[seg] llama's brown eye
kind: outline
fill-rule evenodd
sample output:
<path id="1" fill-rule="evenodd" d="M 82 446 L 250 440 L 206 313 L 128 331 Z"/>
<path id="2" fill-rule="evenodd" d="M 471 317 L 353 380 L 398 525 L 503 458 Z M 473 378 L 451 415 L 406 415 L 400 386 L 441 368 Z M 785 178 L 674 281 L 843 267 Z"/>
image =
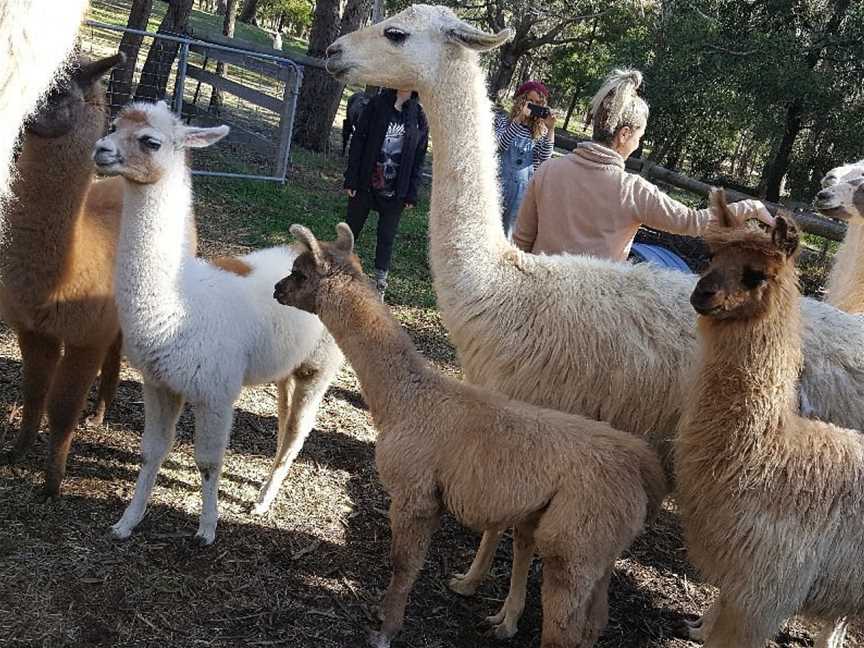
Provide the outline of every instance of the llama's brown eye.
<path id="1" fill-rule="evenodd" d="M 403 43 L 408 37 L 408 33 L 396 28 L 391 28 L 384 29 L 384 34 L 387 39 L 394 43 L 399 44 Z"/>
<path id="2" fill-rule="evenodd" d="M 290 276 L 293 280 L 300 282 L 301 281 L 305 281 L 306 277 L 301 271 L 296 270 L 292 270 L 292 272 Z"/>
<path id="3" fill-rule="evenodd" d="M 756 288 L 766 281 L 767 276 L 762 272 L 749 267 L 745 267 L 742 274 L 742 283 L 749 291 Z"/>

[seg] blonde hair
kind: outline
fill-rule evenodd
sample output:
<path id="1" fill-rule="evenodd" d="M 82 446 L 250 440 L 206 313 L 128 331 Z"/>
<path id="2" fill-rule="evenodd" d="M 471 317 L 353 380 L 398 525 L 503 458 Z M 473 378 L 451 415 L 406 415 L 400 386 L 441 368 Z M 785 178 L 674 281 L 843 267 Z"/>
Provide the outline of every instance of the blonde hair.
<path id="1" fill-rule="evenodd" d="M 512 121 L 522 113 L 524 107 L 528 102 L 528 92 L 514 97 L 511 109 L 509 113 L 509 119 Z M 532 139 L 536 141 L 542 137 L 543 133 L 543 121 L 533 117 L 529 119 L 528 124 L 532 131 Z M 540 101 L 538 105 L 547 106 L 547 99 L 544 95 L 540 95 Z"/>
<path id="2" fill-rule="evenodd" d="M 615 69 L 606 79 L 591 101 L 586 122 L 593 124 L 593 140 L 605 143 L 611 142 L 618 130 L 625 126 L 635 129 L 646 126 L 649 110 L 647 103 L 637 95 L 637 91 L 642 82 L 642 74 L 638 70 L 628 69 Z"/>

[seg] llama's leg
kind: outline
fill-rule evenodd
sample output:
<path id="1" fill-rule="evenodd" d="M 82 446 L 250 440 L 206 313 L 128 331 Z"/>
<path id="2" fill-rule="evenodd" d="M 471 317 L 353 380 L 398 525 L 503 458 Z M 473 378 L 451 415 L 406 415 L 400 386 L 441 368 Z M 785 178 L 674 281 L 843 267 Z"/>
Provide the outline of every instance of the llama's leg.
<path id="1" fill-rule="evenodd" d="M 104 420 L 105 413 L 110 406 L 114 398 L 119 380 L 119 376 L 122 353 L 122 334 L 119 333 L 105 354 L 100 371 L 99 386 L 96 405 L 93 414 L 87 418 L 87 424 L 93 426 L 101 426 Z"/>
<path id="2" fill-rule="evenodd" d="M 258 500 L 252 512 L 256 514 L 265 514 L 278 494 L 280 487 L 313 427 L 320 404 L 338 368 L 339 363 L 334 362 L 318 370 L 311 370 L 302 365 L 290 379 L 278 385 L 279 397 L 279 440 L 276 454 L 270 476 L 259 493 Z"/>
<path id="3" fill-rule="evenodd" d="M 23 404 L 22 421 L 14 447 L 10 451 L 6 459 L 11 463 L 19 461 L 33 445 L 43 417 L 47 397 L 60 357 L 61 344 L 58 339 L 27 331 L 22 331 L 17 334 L 22 357 L 23 373 Z"/>
<path id="4" fill-rule="evenodd" d="M 720 608 L 719 599 L 719 595 L 712 603 L 708 609 L 699 618 L 694 621 L 685 620 L 689 640 L 703 642 L 713 626 Z"/>
<path id="5" fill-rule="evenodd" d="M 77 427 L 90 388 L 98 372 L 102 360 L 103 350 L 97 348 L 66 345 L 49 393 L 48 412 L 50 431 L 49 449 L 46 465 L 43 495 L 48 499 L 59 495 L 61 482 L 65 474 L 67 458 L 75 428 Z"/>
<path id="6" fill-rule="evenodd" d="M 370 637 L 370 644 L 376 648 L 388 648 L 393 637 L 402 627 L 407 599 L 425 559 L 433 532 L 437 525 L 440 517 L 440 511 L 434 502 L 424 502 L 419 505 L 411 504 L 393 499 L 390 509 L 390 519 L 392 536 L 391 557 L 392 577 L 382 603 L 381 612 L 382 626 L 380 632 L 371 632 Z"/>
<path id="7" fill-rule="evenodd" d="M 467 573 L 454 575 L 449 582 L 449 588 L 456 593 L 465 596 L 472 596 L 489 573 L 500 538 L 504 530 L 499 529 L 486 529 L 483 534 L 477 553 Z"/>
<path id="8" fill-rule="evenodd" d="M 720 598 L 715 604 L 714 617 L 712 626 L 705 631 L 704 648 L 762 648 L 767 640 L 776 632 L 780 624 L 776 619 L 777 615 L 772 611 L 742 610 L 728 603 L 726 599 Z"/>
<path id="9" fill-rule="evenodd" d="M 218 489 L 222 471 L 225 451 L 228 444 L 233 417 L 233 399 L 225 404 L 213 406 L 209 405 L 200 405 L 195 408 L 195 456 L 202 482 L 202 506 L 198 529 L 195 536 L 196 541 L 202 545 L 209 545 L 214 542 L 218 517 Z"/>
<path id="10" fill-rule="evenodd" d="M 581 645 L 586 646 L 593 646 L 608 623 L 608 589 L 612 571 L 611 565 L 605 574 L 595 586 L 588 605 L 588 611 Z"/>
<path id="11" fill-rule="evenodd" d="M 542 590 L 543 623 L 541 642 L 541 648 L 575 648 L 581 645 L 581 636 L 590 632 L 587 627 L 591 610 L 592 596 L 605 574 L 605 570 L 597 572 L 597 566 L 585 564 L 576 566 L 559 557 L 550 557 L 544 556 Z"/>
<path id="12" fill-rule="evenodd" d="M 495 615 L 487 618 L 487 622 L 493 626 L 494 636 L 499 639 L 508 639 L 516 635 L 518 622 L 524 610 L 528 577 L 533 558 L 535 545 L 534 534 L 537 519 L 515 526 L 513 536 L 513 560 L 510 589 L 507 597 L 499 612 Z"/>
<path id="13" fill-rule="evenodd" d="M 145 415 L 145 424 L 141 443 L 142 451 L 141 464 L 133 498 L 120 520 L 111 527 L 112 534 L 116 539 L 127 539 L 143 517 L 159 470 L 173 443 L 176 431 L 176 426 L 183 404 L 183 397 L 165 389 L 144 383 L 143 388 Z"/>
<path id="14" fill-rule="evenodd" d="M 847 617 L 841 617 L 829 622 L 823 622 L 815 641 L 815 648 L 843 648 L 847 629 L 848 621 Z"/>

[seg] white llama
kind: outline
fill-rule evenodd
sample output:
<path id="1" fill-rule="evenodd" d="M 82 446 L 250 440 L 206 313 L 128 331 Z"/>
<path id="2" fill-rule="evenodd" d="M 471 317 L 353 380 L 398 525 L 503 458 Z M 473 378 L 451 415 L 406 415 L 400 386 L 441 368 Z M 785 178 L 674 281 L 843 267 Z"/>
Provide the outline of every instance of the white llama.
<path id="1" fill-rule="evenodd" d="M 285 309 L 272 299 L 273 287 L 300 252 L 288 246 L 260 250 L 223 264 L 221 268 L 191 255 L 185 243 L 191 200 L 191 176 L 185 160 L 187 149 L 212 145 L 228 133 L 228 127 L 200 128 L 184 126 L 163 101 L 156 104 L 134 104 L 124 109 L 115 122 L 115 131 L 96 142 L 93 158 L 101 172 L 126 178 L 116 277 L 116 296 L 127 357 L 144 377 L 145 426 L 142 442 L 142 464 L 132 502 L 112 529 L 117 538 L 127 538 L 142 518 L 160 466 L 173 441 L 177 419 L 184 401 L 188 401 L 195 412 L 195 457 L 202 479 L 202 511 L 196 539 L 205 545 L 214 541 L 218 514 L 218 486 L 233 416 L 233 405 L 243 385 L 277 382 L 279 386 L 279 442 L 272 476 L 259 495 L 257 513 L 266 510 L 313 423 L 315 411 L 343 357 L 317 318 L 295 309 Z"/>
<path id="2" fill-rule="evenodd" d="M 47 88 L 72 47 L 88 0 L 0 0 L 0 45 L 4 54 L 0 57 L 0 147 L 0 197 L 7 192 L 12 154 L 23 120 L 35 107 L 40 96 Z"/>
<path id="3" fill-rule="evenodd" d="M 468 381 L 536 405 L 587 415 L 648 439 L 671 468 L 670 446 L 682 408 L 682 391 L 695 355 L 695 316 L 688 302 L 696 279 L 680 273 L 575 255 L 539 256 L 524 253 L 507 242 L 501 229 L 492 112 L 476 51 L 496 48 L 512 36 L 509 29 L 492 36 L 464 23 L 448 8 L 417 5 L 377 24 L 340 37 L 328 50 L 327 69 L 341 80 L 390 87 L 415 87 L 420 93 L 436 145 L 430 217 L 430 260 L 439 306 Z M 811 299 L 803 301 L 805 367 L 801 383 L 816 416 L 846 427 L 864 429 L 864 330 L 859 319 Z M 487 533 L 468 575 L 453 582 L 460 593 L 473 593 L 488 570 L 496 542 Z M 453 128 L 452 115 L 459 114 L 459 128 Z"/>
<path id="4" fill-rule="evenodd" d="M 847 312 L 859 314 L 864 312 L 864 221 L 855 218 L 855 209 L 854 199 L 855 191 L 864 179 L 864 159 L 857 162 L 840 166 L 829 171 L 821 181 L 823 188 L 817 195 L 814 204 L 824 215 L 849 221 L 846 234 L 835 254 L 833 264 L 826 284 L 826 301 Z M 864 203 L 860 208 L 864 212 Z"/>

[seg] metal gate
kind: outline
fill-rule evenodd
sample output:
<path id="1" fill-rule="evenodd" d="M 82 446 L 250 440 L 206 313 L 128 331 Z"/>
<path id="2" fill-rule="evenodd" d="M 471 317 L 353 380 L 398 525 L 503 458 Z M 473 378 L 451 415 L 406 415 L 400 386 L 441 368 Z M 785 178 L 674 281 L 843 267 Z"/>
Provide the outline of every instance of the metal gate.
<path id="1" fill-rule="evenodd" d="M 232 131 L 220 146 L 194 151 L 192 159 L 192 174 L 200 175 L 245 178 L 284 182 L 290 157 L 295 110 L 302 80 L 302 67 L 286 57 L 233 47 L 195 38 L 136 30 L 88 20 L 80 38 L 80 51 L 91 57 L 107 56 L 117 51 L 122 35 L 127 34 L 141 37 L 141 46 L 137 60 L 126 61 L 126 75 L 118 73 L 115 78 L 128 77 L 128 87 L 112 87 L 109 97 L 113 114 L 136 97 L 165 99 L 185 121 L 199 125 L 228 124 Z M 161 71 L 163 83 L 142 74 L 145 58 L 155 43 L 160 41 L 178 46 L 176 57 L 172 51 Z"/>

